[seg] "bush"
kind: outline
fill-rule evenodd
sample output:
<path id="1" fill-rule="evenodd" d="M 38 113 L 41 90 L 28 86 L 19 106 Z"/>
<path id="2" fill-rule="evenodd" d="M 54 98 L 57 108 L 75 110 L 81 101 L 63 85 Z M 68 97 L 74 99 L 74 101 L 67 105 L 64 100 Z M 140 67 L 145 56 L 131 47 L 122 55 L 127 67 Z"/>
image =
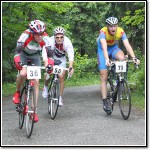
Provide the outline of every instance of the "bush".
<path id="1" fill-rule="evenodd" d="M 134 65 L 132 64 L 130 64 L 130 68 L 129 70 L 128 77 L 129 83 L 133 83 L 130 85 L 131 90 L 139 94 L 145 95 L 145 59 L 144 55 L 141 54 L 140 50 L 137 50 L 136 52 L 136 56 L 139 58 L 140 62 L 139 68 L 134 71 L 136 72 L 133 72 L 134 68 Z"/>
<path id="2" fill-rule="evenodd" d="M 74 63 L 75 73 L 74 73 L 77 79 L 78 78 L 82 78 L 86 76 L 87 78 L 87 76 L 91 76 L 92 77 L 94 75 L 96 75 L 98 70 L 97 69 L 97 62 L 96 58 L 88 58 L 88 55 L 84 54 L 86 55 L 82 56 L 77 52 L 75 52 L 75 59 Z"/>

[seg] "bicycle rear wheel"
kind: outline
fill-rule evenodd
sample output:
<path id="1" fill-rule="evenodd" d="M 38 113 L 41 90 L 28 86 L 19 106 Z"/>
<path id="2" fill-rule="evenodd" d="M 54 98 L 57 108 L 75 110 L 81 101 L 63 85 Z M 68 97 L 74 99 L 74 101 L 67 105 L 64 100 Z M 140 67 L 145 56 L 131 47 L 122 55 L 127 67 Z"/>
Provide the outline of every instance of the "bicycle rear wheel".
<path id="1" fill-rule="evenodd" d="M 26 134 L 28 138 L 31 136 L 33 130 L 34 124 L 35 110 L 36 109 L 35 104 L 35 98 L 34 91 L 34 87 L 32 87 L 29 93 L 29 98 L 27 106 L 28 112 L 27 110 L 26 119 Z"/>
<path id="2" fill-rule="evenodd" d="M 121 114 L 123 118 L 123 119 L 127 120 L 129 118 L 131 110 L 131 97 L 130 90 L 126 81 L 126 80 L 123 79 L 120 83 L 118 94 L 119 106 Z"/>
<path id="3" fill-rule="evenodd" d="M 59 102 L 60 90 L 59 92 L 60 86 L 58 81 L 53 81 L 50 88 L 49 92 L 48 103 L 48 111 L 51 117 L 51 119 L 54 119 L 56 116 L 58 110 Z"/>
<path id="4" fill-rule="evenodd" d="M 26 94 L 26 88 L 25 85 L 22 89 L 20 99 L 20 104 L 17 106 L 19 110 L 18 109 L 19 113 L 19 128 L 22 129 L 24 122 L 25 114 L 26 108 L 25 110 L 26 106 L 26 97 L 27 99 Z"/>

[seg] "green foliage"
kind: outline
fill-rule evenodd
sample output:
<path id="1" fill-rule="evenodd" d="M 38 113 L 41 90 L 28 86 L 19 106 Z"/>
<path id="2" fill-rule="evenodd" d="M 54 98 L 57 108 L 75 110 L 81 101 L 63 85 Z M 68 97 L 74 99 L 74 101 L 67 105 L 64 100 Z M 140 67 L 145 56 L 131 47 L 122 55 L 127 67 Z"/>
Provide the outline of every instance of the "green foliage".
<path id="1" fill-rule="evenodd" d="M 14 93 L 16 89 L 16 83 L 15 82 L 13 83 L 9 84 L 11 83 L 3 83 L 2 86 L 2 97 L 8 96 L 14 94 Z"/>
<path id="2" fill-rule="evenodd" d="M 97 74 L 97 60 L 94 58 L 88 58 L 88 55 L 86 54 L 83 56 L 76 51 L 75 54 L 75 60 L 74 65 L 75 71 L 75 75 L 77 79 L 80 78 L 84 78 L 85 76 L 89 76 L 91 77 L 96 74 Z"/>
<path id="3" fill-rule="evenodd" d="M 140 61 L 140 63 L 139 68 L 134 71 L 136 72 L 133 72 L 134 68 L 133 64 L 130 64 L 130 66 L 128 76 L 129 83 L 131 83 L 130 88 L 131 86 L 132 91 L 142 95 L 144 96 L 145 94 L 145 63 L 146 65 L 145 60 L 145 58 L 141 53 L 139 49 L 136 51 L 136 55 Z"/>
<path id="4" fill-rule="evenodd" d="M 80 3 L 76 2 L 75 4 L 74 2 L 74 6 L 71 11 L 66 14 L 70 21 L 70 30 L 72 31 L 73 39 L 73 44 L 77 49 L 77 50 L 81 55 L 82 56 L 85 54 L 90 55 L 90 57 L 96 57 L 96 53 L 95 52 L 97 48 L 96 41 L 96 39 L 99 33 L 100 28 L 104 25 L 104 21 L 102 21 L 104 16 L 107 12 L 106 10 L 109 8 L 104 6 L 109 6 L 105 3 L 101 2 L 96 3 L 94 2 L 88 2 Z"/>
<path id="5" fill-rule="evenodd" d="M 59 16 L 56 17 L 52 15 L 55 13 L 56 14 L 58 13 L 59 15 L 69 10 L 73 5 L 73 3 L 68 2 L 64 3 L 46 2 L 3 2 L 2 5 L 2 51 L 3 49 L 2 57 L 3 61 L 2 65 L 3 69 L 3 80 L 8 82 L 13 81 L 15 80 L 15 76 L 16 70 L 14 64 L 13 65 L 14 50 L 16 46 L 16 42 L 19 37 L 24 30 L 26 30 L 28 25 L 30 21 L 35 19 L 39 19 L 45 22 L 47 27 L 48 34 L 51 30 L 56 24 L 54 26 L 53 21 L 53 20 L 59 18 Z M 65 25 L 66 28 L 69 25 Z"/>
<path id="6" fill-rule="evenodd" d="M 144 8 L 142 9 L 135 10 L 134 15 L 131 15 L 131 11 L 127 11 L 126 14 L 126 15 L 128 15 L 123 18 L 122 19 L 123 22 L 126 22 L 124 23 L 128 25 L 129 24 L 132 26 L 134 26 L 144 23 L 145 17 L 145 9 Z"/>
<path id="7" fill-rule="evenodd" d="M 74 48 L 76 49 L 75 56 L 75 72 L 71 81 L 76 85 L 81 82 L 86 82 L 86 78 L 91 82 L 93 82 L 89 79 L 97 78 L 97 60 L 96 51 L 97 47 L 96 42 L 96 38 L 98 37 L 99 31 L 105 24 L 105 19 L 110 16 L 116 16 L 119 20 L 119 25 L 121 25 L 125 31 L 131 42 L 133 48 L 136 54 L 141 61 L 139 68 L 136 73 L 130 72 L 131 76 L 130 81 L 135 83 L 134 89 L 143 95 L 145 87 L 144 83 L 145 79 L 145 65 L 144 61 L 145 59 L 143 55 L 145 50 L 144 46 L 145 44 L 145 6 L 146 6 L 144 2 L 79 2 L 2 2 L 2 77 L 4 82 L 8 82 L 15 81 L 17 72 L 13 64 L 13 57 L 17 39 L 20 35 L 26 28 L 31 20 L 35 19 L 39 19 L 45 22 L 47 27 L 47 31 L 51 37 L 53 30 L 56 26 L 60 26 L 64 27 L 66 31 L 66 35 L 70 38 L 73 43 Z M 99 76 L 98 81 L 99 83 Z M 137 49 L 140 48 L 140 50 Z"/>

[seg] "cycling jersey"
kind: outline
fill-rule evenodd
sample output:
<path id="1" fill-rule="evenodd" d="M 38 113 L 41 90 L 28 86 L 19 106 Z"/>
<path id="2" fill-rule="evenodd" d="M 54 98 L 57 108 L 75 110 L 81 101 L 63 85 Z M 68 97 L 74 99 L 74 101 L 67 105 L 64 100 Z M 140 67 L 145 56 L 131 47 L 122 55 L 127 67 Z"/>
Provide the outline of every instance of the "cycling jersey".
<path id="1" fill-rule="evenodd" d="M 62 63 L 60 66 L 66 67 L 66 55 L 68 55 L 69 61 L 74 61 L 74 49 L 72 44 L 69 38 L 65 36 L 64 37 L 63 43 L 61 44 L 57 44 L 55 41 L 55 37 L 53 36 L 52 35 L 49 39 L 50 46 L 52 51 L 53 51 L 53 58 L 61 61 Z M 42 55 L 43 55 L 47 54 L 46 53 L 45 51 L 45 54 L 44 54 L 44 50 Z"/>
<path id="2" fill-rule="evenodd" d="M 109 32 L 107 27 L 103 27 L 100 31 L 99 37 L 97 38 L 98 50 L 97 54 L 98 56 L 98 66 L 99 70 L 107 69 L 106 62 L 105 64 L 105 59 L 102 47 L 100 41 L 100 39 L 106 39 L 107 45 L 108 55 L 111 56 L 112 59 L 115 59 L 116 54 L 118 51 L 122 51 L 121 50 L 118 46 L 118 42 L 121 38 L 123 40 L 127 39 L 127 37 L 123 29 L 119 27 L 117 29 L 115 35 L 111 35 Z"/>
<path id="3" fill-rule="evenodd" d="M 28 54 L 33 54 L 38 52 L 42 50 L 43 45 L 45 45 L 47 48 L 50 44 L 49 41 L 49 37 L 47 33 L 45 32 L 41 35 L 42 37 L 42 42 L 39 43 L 34 40 L 33 39 L 33 34 L 31 34 L 30 29 L 28 29 L 24 31 L 19 38 L 17 42 L 17 47 L 23 47 L 22 50 L 26 52 Z M 20 50 L 16 48 L 16 50 L 15 54 L 20 53 L 19 51 Z"/>
<path id="4" fill-rule="evenodd" d="M 127 39 L 126 35 L 124 31 L 121 27 L 118 27 L 116 32 L 115 35 L 113 35 L 109 34 L 108 28 L 106 27 L 104 27 L 100 30 L 99 39 L 106 39 L 107 45 L 111 46 L 118 43 L 119 38 L 120 39 L 124 40 Z"/>

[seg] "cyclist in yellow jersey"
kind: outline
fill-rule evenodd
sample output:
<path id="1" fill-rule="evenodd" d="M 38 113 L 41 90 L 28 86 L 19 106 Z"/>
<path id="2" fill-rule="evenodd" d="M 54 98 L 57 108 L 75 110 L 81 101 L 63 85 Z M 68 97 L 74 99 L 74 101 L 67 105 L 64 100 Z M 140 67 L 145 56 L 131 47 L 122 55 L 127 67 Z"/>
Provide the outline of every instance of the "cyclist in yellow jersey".
<path id="1" fill-rule="evenodd" d="M 136 57 L 130 44 L 124 31 L 121 27 L 118 27 L 118 19 L 114 17 L 110 17 L 106 19 L 106 27 L 103 27 L 100 31 L 99 37 L 97 38 L 98 52 L 97 50 L 98 60 L 98 67 L 100 72 L 101 88 L 101 93 L 103 101 L 103 107 L 104 111 L 110 111 L 110 109 L 107 102 L 107 83 L 108 73 L 107 66 L 111 66 L 110 65 L 109 55 L 112 59 L 119 60 L 125 60 L 125 56 L 123 52 L 118 46 L 118 40 L 122 39 L 124 45 L 126 49 L 129 54 L 133 59 L 133 61 L 137 64 L 141 63 L 140 62 Z"/>

